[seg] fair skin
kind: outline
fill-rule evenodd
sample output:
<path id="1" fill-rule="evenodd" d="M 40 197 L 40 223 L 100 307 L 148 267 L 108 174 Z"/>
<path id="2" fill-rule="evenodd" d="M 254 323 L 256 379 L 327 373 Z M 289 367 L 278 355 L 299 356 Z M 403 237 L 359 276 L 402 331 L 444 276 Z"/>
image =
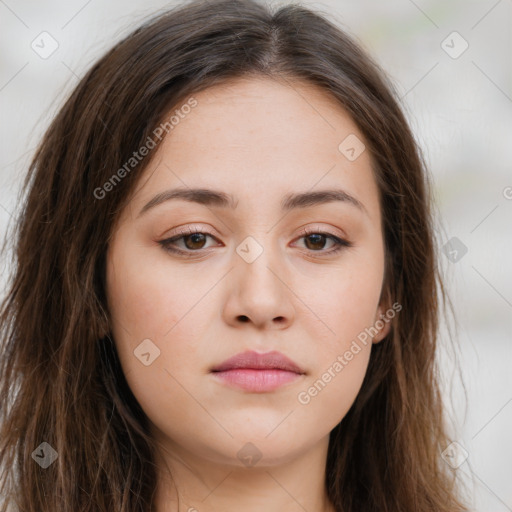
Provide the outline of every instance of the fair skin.
<path id="1" fill-rule="evenodd" d="M 194 95 L 198 104 L 166 137 L 142 175 L 127 207 L 121 213 L 107 253 L 107 292 L 115 343 L 128 384 L 149 419 L 151 431 L 160 448 L 157 457 L 159 480 L 156 499 L 157 512 L 174 512 L 178 511 L 310 512 L 334 510 L 325 493 L 325 465 L 330 431 L 343 419 L 358 394 L 367 369 L 372 343 L 378 343 L 389 331 L 388 323 L 366 344 L 359 343 L 361 350 L 306 404 L 297 397 L 319 380 L 364 329 L 373 326 L 390 305 L 379 302 L 384 279 L 384 249 L 378 191 L 368 149 L 352 162 L 337 147 L 351 133 L 364 140 L 359 130 L 339 104 L 317 87 L 294 80 L 293 88 L 265 78 L 252 78 L 219 85 Z M 215 379 L 210 368 L 247 349 L 262 353 L 277 350 L 298 364 L 305 372 L 272 392 L 254 392 L 240 389 Z M 233 195 L 236 207 L 171 199 L 139 212 L 157 194 L 174 188 L 214 190 Z M 288 194 L 340 188 L 363 205 L 359 207 L 347 200 L 326 202 L 283 211 L 280 203 Z M 144 339 L 149 339 L 161 354 L 147 366 L 133 353 Z M 181 235 L 171 246 L 188 253 L 190 257 L 166 251 L 158 242 Z M 326 233 L 354 244 L 335 253 L 335 240 L 310 233 Z M 253 262 L 241 257 L 239 246 L 250 252 L 263 250 Z M 255 463 L 244 462 L 240 454 L 260 457 Z M 188 236 L 188 229 L 206 234 L 196 238 Z M 259 245 L 247 245 L 246 237 L 252 237 Z"/>

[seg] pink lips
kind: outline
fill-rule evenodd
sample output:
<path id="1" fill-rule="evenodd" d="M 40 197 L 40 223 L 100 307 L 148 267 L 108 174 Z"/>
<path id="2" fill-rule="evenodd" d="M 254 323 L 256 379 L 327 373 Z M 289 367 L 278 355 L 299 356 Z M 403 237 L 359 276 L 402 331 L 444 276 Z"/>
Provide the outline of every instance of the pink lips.
<path id="1" fill-rule="evenodd" d="M 252 351 L 246 351 L 235 356 L 225 361 L 211 370 L 215 378 L 219 379 L 226 384 L 233 386 L 252 392 L 267 392 L 275 390 L 285 384 L 296 380 L 306 372 L 288 358 L 279 352 L 275 351 L 262 354 Z"/>

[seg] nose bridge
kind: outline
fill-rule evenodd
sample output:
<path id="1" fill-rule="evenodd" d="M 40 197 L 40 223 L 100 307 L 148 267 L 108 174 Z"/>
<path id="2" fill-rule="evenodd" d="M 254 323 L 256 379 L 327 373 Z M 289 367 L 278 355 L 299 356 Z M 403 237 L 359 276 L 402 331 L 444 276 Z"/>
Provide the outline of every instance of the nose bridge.
<path id="1" fill-rule="evenodd" d="M 263 230 L 257 234 L 247 236 L 236 248 L 237 257 L 241 260 L 236 263 L 240 268 L 240 276 L 246 281 L 245 285 L 262 289 L 263 291 L 275 287 L 277 292 L 282 286 L 281 281 L 276 277 L 276 273 L 282 272 L 283 265 L 279 263 L 281 256 L 280 249 L 272 239 L 272 232 L 266 233 Z"/>
<path id="2" fill-rule="evenodd" d="M 273 239 L 272 232 L 266 232 L 262 229 L 257 233 L 247 236 L 236 248 L 236 260 L 233 278 L 232 301 L 231 306 L 235 305 L 235 311 L 230 311 L 238 317 L 245 317 L 257 324 L 263 324 L 276 319 L 281 322 L 285 319 L 289 320 L 294 315 L 286 280 L 281 250 Z"/>

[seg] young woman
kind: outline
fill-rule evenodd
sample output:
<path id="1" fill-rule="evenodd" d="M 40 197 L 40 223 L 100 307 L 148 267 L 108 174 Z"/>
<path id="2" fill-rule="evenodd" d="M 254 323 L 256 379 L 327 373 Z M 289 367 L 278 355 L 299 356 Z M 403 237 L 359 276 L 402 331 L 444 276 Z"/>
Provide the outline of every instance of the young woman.
<path id="1" fill-rule="evenodd" d="M 449 444 L 435 358 L 439 312 L 444 290 L 438 273 L 428 177 L 415 142 L 386 77 L 356 43 L 322 15 L 292 4 L 274 11 L 251 0 L 211 1 L 185 4 L 149 21 L 116 45 L 90 69 L 51 124 L 34 157 L 24 188 L 26 193 L 16 228 L 16 264 L 0 316 L 2 339 L 0 448 L 2 511 L 175 511 L 450 512 L 467 510 L 458 495 L 454 473 L 440 456 Z"/>

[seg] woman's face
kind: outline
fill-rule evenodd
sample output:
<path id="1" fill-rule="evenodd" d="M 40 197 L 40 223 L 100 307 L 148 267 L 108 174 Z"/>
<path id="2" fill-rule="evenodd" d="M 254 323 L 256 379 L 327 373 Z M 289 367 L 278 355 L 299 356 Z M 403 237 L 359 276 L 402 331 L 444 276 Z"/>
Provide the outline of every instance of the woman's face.
<path id="1" fill-rule="evenodd" d="M 113 335 L 127 382 L 148 417 L 155 437 L 173 453 L 234 465 L 276 465 L 319 445 L 326 449 L 329 432 L 342 420 L 357 396 L 366 372 L 372 345 L 387 334 L 388 324 L 372 339 L 367 334 L 386 311 L 386 304 L 379 304 L 384 274 L 384 250 L 378 192 L 372 173 L 369 151 L 364 149 L 362 135 L 343 109 L 322 91 L 302 82 L 293 82 L 293 88 L 259 77 L 216 86 L 195 95 L 197 107 L 182 110 L 181 118 L 161 144 L 119 220 L 108 250 L 107 288 Z M 241 355 L 238 366 L 221 364 L 244 351 L 263 356 L 260 360 Z M 172 191 L 180 191 L 188 197 L 166 197 Z M 285 367 L 279 353 L 296 365 Z M 350 246 L 336 244 L 337 239 L 348 241 Z"/>

